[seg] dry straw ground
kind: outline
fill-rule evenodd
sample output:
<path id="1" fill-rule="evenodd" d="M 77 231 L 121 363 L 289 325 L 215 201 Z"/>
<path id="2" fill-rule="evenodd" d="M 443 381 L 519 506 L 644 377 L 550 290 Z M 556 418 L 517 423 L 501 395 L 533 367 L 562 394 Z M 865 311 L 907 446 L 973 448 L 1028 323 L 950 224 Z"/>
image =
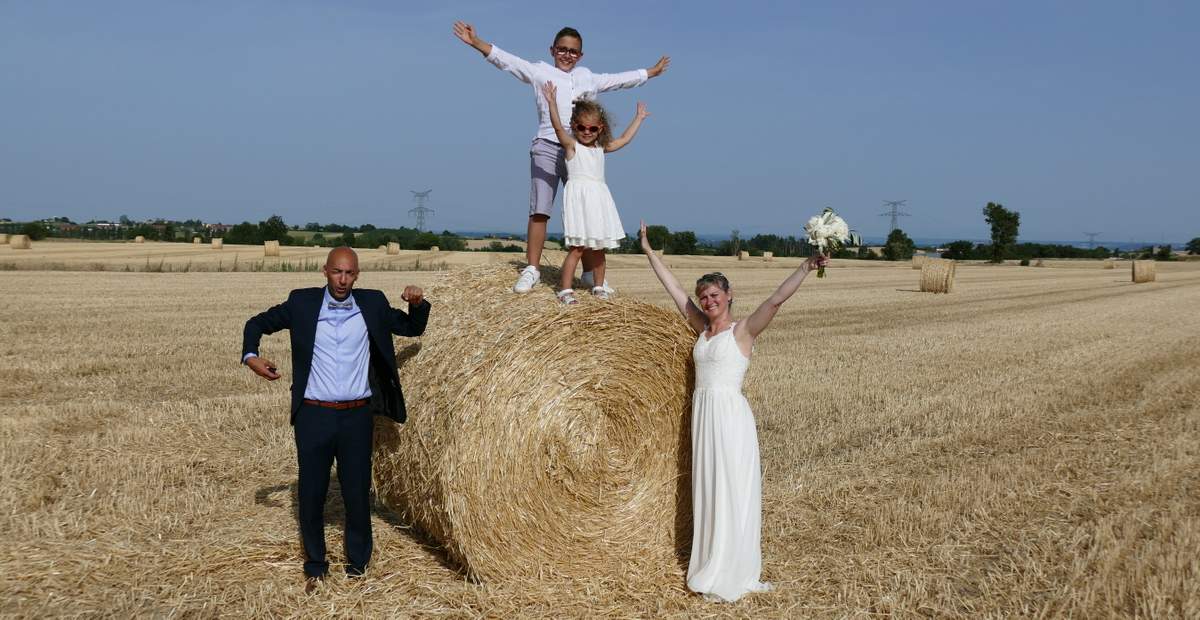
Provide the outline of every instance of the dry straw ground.
<path id="1" fill-rule="evenodd" d="M 750 617 L 941 616 L 1200 617 L 1200 334 L 1194 323 L 1200 300 L 1200 265 L 1161 264 L 1156 282 L 1134 285 L 1124 273 L 1092 268 L 1055 269 L 962 265 L 953 295 L 921 295 L 909 264 L 831 267 L 827 278 L 806 283 L 758 344 L 745 389 L 758 417 L 764 474 L 764 574 L 778 589 L 731 605 L 713 605 L 687 593 L 680 572 L 656 582 L 617 578 L 473 584 L 449 567 L 444 554 L 389 510 L 376 512 L 376 557 L 366 580 L 331 579 L 311 598 L 302 593 L 293 506 L 295 458 L 286 410 L 286 382 L 263 383 L 237 364 L 241 323 L 294 288 L 321 282 L 313 273 L 94 273 L 7 271 L 0 277 L 0 543 L 0 616 L 71 615 L 561 617 L 741 616 Z M 673 258 L 685 280 L 716 266 L 732 276 L 740 315 L 764 297 L 787 272 L 774 263 Z M 666 305 L 649 271 L 631 260 L 609 276 L 622 293 Z M 439 274 L 382 272 L 365 274 L 359 285 L 382 288 L 395 299 L 405 282 L 429 283 Z M 339 560 L 340 512 L 335 488 L 328 505 L 332 559 Z M 289 375 L 285 337 L 275 336 L 264 347 Z"/>

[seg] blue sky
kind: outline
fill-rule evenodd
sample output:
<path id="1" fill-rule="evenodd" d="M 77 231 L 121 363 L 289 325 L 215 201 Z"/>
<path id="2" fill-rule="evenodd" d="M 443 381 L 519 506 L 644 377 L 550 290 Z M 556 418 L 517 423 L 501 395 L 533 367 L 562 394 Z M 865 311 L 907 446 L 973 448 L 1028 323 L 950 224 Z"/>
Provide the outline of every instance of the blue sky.
<path id="1" fill-rule="evenodd" d="M 808 217 L 831 205 L 867 237 L 887 234 L 883 200 L 908 200 L 901 227 L 917 238 L 986 238 L 981 208 L 991 200 L 1022 213 L 1022 240 L 1083 239 L 1083 231 L 1099 231 L 1101 240 L 1183 241 L 1200 235 L 1200 208 L 1193 180 L 1200 168 L 1200 81 L 1196 80 L 1200 2 L 648 2 L 537 3 L 272 0 L 112 0 L 104 2 L 0 1 L 0 217 L 197 217 L 210 221 L 257 221 L 277 212 L 291 224 L 311 221 L 410 225 L 411 190 L 431 189 L 434 229 L 523 231 L 528 205 L 528 146 L 536 125 L 532 89 L 491 66 L 450 34 L 455 18 L 473 22 L 482 37 L 531 60 L 546 59 L 551 36 L 564 24 L 584 33 L 584 66 L 606 72 L 649 66 L 663 53 L 673 57 L 670 71 L 641 88 L 602 96 L 622 129 L 640 98 L 653 113 L 632 145 L 608 158 L 608 180 L 628 230 L 640 219 L 701 233 L 796 233 Z"/>

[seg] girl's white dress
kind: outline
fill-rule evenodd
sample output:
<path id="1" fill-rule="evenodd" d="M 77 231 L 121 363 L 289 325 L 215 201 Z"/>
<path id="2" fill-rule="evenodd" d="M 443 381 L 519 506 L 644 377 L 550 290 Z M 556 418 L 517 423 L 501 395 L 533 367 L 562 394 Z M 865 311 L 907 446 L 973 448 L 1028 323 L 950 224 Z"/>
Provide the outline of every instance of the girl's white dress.
<path id="1" fill-rule="evenodd" d="M 752 411 L 740 388 L 750 360 L 739 349 L 731 327 L 709 339 L 702 331 L 693 349 L 696 377 L 692 409 L 692 480 L 694 529 L 687 584 L 691 590 L 728 601 L 735 601 L 746 593 L 771 589 L 769 585 L 761 582 L 761 471 L 755 423 Z"/>
<path id="2" fill-rule="evenodd" d="M 605 154 L 602 147 L 589 147 L 576 143 L 574 156 L 566 161 L 568 179 L 564 189 L 563 209 L 564 235 L 566 247 L 582 246 L 591 249 L 610 249 L 619 247 L 619 241 L 625 237 L 624 231 L 612 197 L 604 178 L 604 166 Z"/>

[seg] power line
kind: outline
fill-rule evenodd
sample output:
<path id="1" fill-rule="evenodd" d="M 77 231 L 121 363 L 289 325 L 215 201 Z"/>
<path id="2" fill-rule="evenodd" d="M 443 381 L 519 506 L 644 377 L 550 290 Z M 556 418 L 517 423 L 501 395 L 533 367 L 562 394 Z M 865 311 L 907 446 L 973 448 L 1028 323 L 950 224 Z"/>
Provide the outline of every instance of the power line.
<path id="1" fill-rule="evenodd" d="M 900 216 L 910 216 L 910 214 L 899 210 L 906 205 L 906 200 L 900 200 L 896 201 L 884 201 L 884 206 L 890 209 L 879 216 L 890 216 L 891 220 L 891 225 L 888 232 L 898 229 L 898 222 L 897 218 Z"/>
<path id="2" fill-rule="evenodd" d="M 425 229 L 426 223 L 426 216 L 434 214 L 435 210 L 425 207 L 425 203 L 432 191 L 431 189 L 421 192 L 409 190 L 413 195 L 413 199 L 416 206 L 407 212 L 416 218 L 416 229 L 421 230 Z"/>

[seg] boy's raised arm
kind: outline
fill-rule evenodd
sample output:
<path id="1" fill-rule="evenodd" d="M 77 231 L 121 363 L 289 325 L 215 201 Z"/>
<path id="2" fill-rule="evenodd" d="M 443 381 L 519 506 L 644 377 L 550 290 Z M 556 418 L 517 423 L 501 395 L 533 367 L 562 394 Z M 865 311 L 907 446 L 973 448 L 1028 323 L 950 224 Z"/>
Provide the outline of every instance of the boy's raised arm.
<path id="1" fill-rule="evenodd" d="M 456 37 L 477 50 L 486 57 L 491 53 L 493 46 L 489 43 L 479 38 L 473 26 L 462 21 L 456 21 L 453 25 L 453 31 Z"/>
<path id="2" fill-rule="evenodd" d="M 670 57 L 663 55 L 655 65 L 647 69 L 641 69 L 616 73 L 594 74 L 596 90 L 600 92 L 637 87 L 642 85 L 650 79 L 662 74 L 668 67 L 670 63 Z"/>
<path id="3" fill-rule="evenodd" d="M 526 60 L 509 53 L 490 43 L 480 38 L 472 25 L 461 21 L 455 21 L 453 28 L 455 36 L 484 55 L 486 60 L 498 68 L 512 75 L 523 82 L 532 84 L 534 76 L 534 66 Z"/>

